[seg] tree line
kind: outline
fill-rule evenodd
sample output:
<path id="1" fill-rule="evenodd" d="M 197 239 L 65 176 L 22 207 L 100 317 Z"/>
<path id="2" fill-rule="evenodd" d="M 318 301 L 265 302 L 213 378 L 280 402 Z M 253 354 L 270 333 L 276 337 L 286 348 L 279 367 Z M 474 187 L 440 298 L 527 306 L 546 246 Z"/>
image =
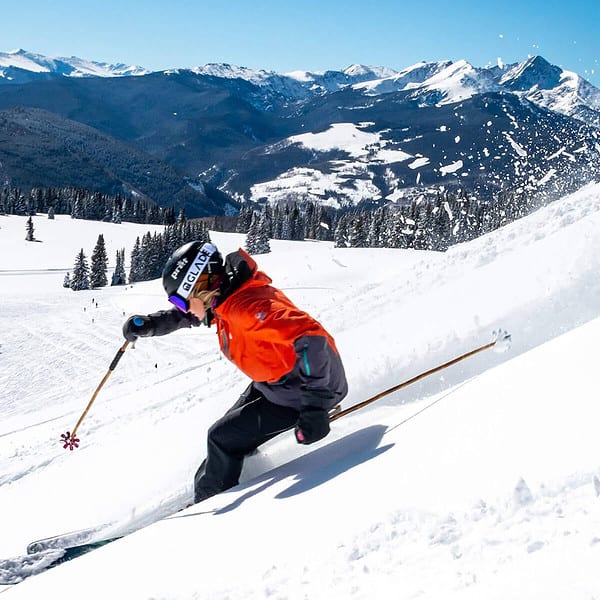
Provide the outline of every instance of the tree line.
<path id="1" fill-rule="evenodd" d="M 338 210 L 309 202 L 278 205 L 273 206 L 266 204 L 259 209 L 249 205 L 243 205 L 239 213 L 235 231 L 246 234 L 246 248 L 252 255 L 269 252 L 269 239 L 301 240 L 306 239 L 333 241 L 336 247 L 408 248 L 425 250 L 444 251 L 455 244 L 471 240 L 524 216 L 545 204 L 547 200 L 525 191 L 499 193 L 491 200 L 482 200 L 463 191 L 440 191 L 430 194 L 420 194 L 409 200 L 376 208 L 369 207 Z"/>
<path id="2" fill-rule="evenodd" d="M 111 284 L 119 285 L 158 278 L 166 261 L 173 251 L 186 242 L 194 240 L 210 241 L 209 229 L 233 231 L 245 234 L 245 249 L 252 254 L 269 253 L 271 239 L 294 240 L 314 239 L 334 242 L 335 247 L 407 248 L 421 250 L 444 251 L 454 244 L 465 242 L 496 229 L 528 214 L 549 201 L 526 191 L 498 193 L 492 200 L 482 200 L 465 192 L 440 191 L 429 195 L 421 194 L 409 200 L 373 209 L 363 208 L 340 210 L 308 201 L 301 202 L 293 201 L 261 206 L 245 203 L 235 217 L 209 217 L 187 221 L 183 213 L 161 233 L 148 233 L 137 239 L 131 252 L 129 276 L 126 282 L 124 263 L 124 250 L 118 251 L 116 263 L 120 274 L 114 275 Z M 79 286 L 86 283 L 84 258 L 83 249 L 78 256 L 69 287 L 73 289 L 89 289 Z M 88 275 L 89 285 L 94 288 L 99 280 Z M 92 273 L 95 263 L 104 259 L 94 257 L 96 250 L 92 256 Z M 221 227 L 216 227 L 218 218 Z"/>
<path id="3" fill-rule="evenodd" d="M 124 196 L 120 194 L 112 195 L 73 187 L 59 188 L 33 188 L 27 193 L 16 187 L 6 186 L 0 189 L 0 214 L 28 216 L 47 212 L 49 219 L 56 215 L 70 215 L 72 218 L 116 223 L 127 222 L 168 225 L 174 223 L 176 219 L 174 207 L 164 208 L 144 199 Z"/>

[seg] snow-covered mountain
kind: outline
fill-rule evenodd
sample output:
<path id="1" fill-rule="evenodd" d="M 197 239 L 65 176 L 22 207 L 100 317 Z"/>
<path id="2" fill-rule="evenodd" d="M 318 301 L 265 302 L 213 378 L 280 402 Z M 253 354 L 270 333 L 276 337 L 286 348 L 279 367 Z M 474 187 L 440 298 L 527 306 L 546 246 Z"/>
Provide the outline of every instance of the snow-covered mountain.
<path id="1" fill-rule="evenodd" d="M 283 198 L 304 199 L 341 206 L 360 203 L 381 204 L 440 189 L 458 188 L 489 198 L 502 190 L 559 195 L 584 176 L 593 181 L 600 164 L 600 91 L 584 79 L 535 55 L 517 64 L 476 67 L 465 60 L 417 63 L 398 71 L 390 68 L 353 65 L 339 71 L 279 73 L 226 64 L 215 64 L 150 73 L 69 58 L 67 63 L 21 52 L 3 55 L 4 71 L 14 69 L 30 83 L 18 85 L 18 78 L 0 80 L 0 110 L 8 111 L 0 125 L 0 177 L 21 187 L 56 185 L 55 174 L 60 172 L 66 186 L 82 168 L 63 140 L 56 140 L 45 154 L 60 162 L 60 169 L 45 163 L 33 169 L 22 167 L 38 160 L 39 133 L 27 128 L 27 155 L 14 157 L 12 130 L 24 121 L 16 112 L 22 107 L 41 109 L 84 124 L 169 164 L 194 185 L 206 184 L 237 199 L 272 201 Z M 115 182 L 106 176 L 100 191 L 114 190 Z M 85 146 L 96 156 L 93 136 Z M 138 77 L 118 76 L 136 73 Z"/>
<path id="2" fill-rule="evenodd" d="M 255 69 L 223 63 L 212 63 L 206 65 L 192 68 L 188 70 L 200 76 L 233 80 L 242 80 L 250 83 L 260 88 L 264 93 L 278 95 L 289 101 L 306 99 L 315 95 L 338 91 L 349 85 L 355 85 L 361 82 L 376 80 L 385 77 L 390 77 L 395 74 L 395 70 L 384 67 L 370 67 L 356 64 L 352 65 L 341 71 L 330 70 L 321 72 L 307 71 L 297 71 L 282 73 L 259 69 Z M 182 72 L 181 68 L 169 72 Z"/>
<path id="3" fill-rule="evenodd" d="M 393 92 L 413 90 L 416 98 L 428 98 L 437 104 L 452 104 L 479 94 L 493 92 L 511 92 L 518 93 L 535 104 L 566 115 L 575 117 L 595 125 L 600 125 L 600 90 L 575 73 L 551 64 L 540 56 L 533 56 L 517 64 L 478 68 L 464 60 L 427 63 L 419 63 L 385 78 L 367 81 L 353 85 L 355 89 L 374 95 Z"/>
<path id="4" fill-rule="evenodd" d="M 594 86 L 574 72 L 563 70 L 556 66 L 552 65 L 540 56 L 535 56 L 509 69 L 503 73 L 499 81 L 500 85 L 511 91 L 522 93 L 525 98 L 539 105 L 549 109 L 593 124 L 600 127 L 600 91 Z"/>
<path id="5" fill-rule="evenodd" d="M 600 185 L 589 186 L 499 230 L 441 253 L 383 249 L 341 249 L 324 242 L 272 242 L 272 252 L 255 259 L 294 302 L 313 313 L 335 337 L 351 385 L 345 408 L 490 341 L 492 331 L 500 326 L 512 333 L 512 348 L 502 354 L 489 350 L 428 377 L 334 423 L 329 437 L 310 447 L 300 446 L 285 432 L 247 460 L 241 485 L 96 551 L 1 590 L 3 600 L 62 599 L 68 592 L 87 599 L 304 600 L 428 599 L 443 600 L 587 600 L 600 597 L 600 458 L 597 362 L 600 327 Z M 168 336 L 143 339 L 126 352 L 79 428 L 80 448 L 70 453 L 59 444 L 60 434 L 74 426 L 121 343 L 124 316 L 168 307 L 160 280 L 79 292 L 62 288 L 63 278 L 81 247 L 91 250 L 99 233 L 103 233 L 109 257 L 124 246 L 128 253 L 147 226 L 83 221 L 34 215 L 36 243 L 24 241 L 26 217 L 0 216 L 0 576 L 14 582 L 36 571 L 36 559 L 16 560 L 31 540 L 108 521 L 124 527 L 162 513 L 173 499 L 189 497 L 194 471 L 204 456 L 206 429 L 232 404 L 248 382 L 220 353 L 213 329 L 183 329 Z M 243 244 L 243 235 L 212 232 L 212 239 L 225 254 Z"/>
<path id="6" fill-rule="evenodd" d="M 517 64 L 488 67 L 475 67 L 465 60 L 451 61 L 420 62 L 398 71 L 385 67 L 370 67 L 362 65 L 352 65 L 341 71 L 332 70 L 323 72 L 297 71 L 282 74 L 265 70 L 255 70 L 227 64 L 211 64 L 191 69 L 195 74 L 220 78 L 245 80 L 269 92 L 280 94 L 289 100 L 298 100 L 314 95 L 339 91 L 349 86 L 362 93 L 375 96 L 395 92 L 412 91 L 415 98 L 421 98 L 431 104 L 452 104 L 479 94 L 493 92 L 518 92 L 534 103 L 565 115 L 572 116 L 600 126 L 600 90 L 575 73 L 567 71 L 549 63 L 542 56 L 533 56 Z"/>
<path id="7" fill-rule="evenodd" d="M 542 56 L 532 56 L 519 63 L 489 67 L 475 67 L 464 60 L 452 61 L 422 62 L 397 70 L 383 66 L 352 65 L 342 70 L 277 72 L 222 63 L 212 63 L 188 69 L 177 68 L 165 72 L 179 72 L 188 70 L 199 76 L 246 81 L 263 89 L 265 93 L 278 94 L 289 100 L 305 99 L 313 95 L 339 91 L 349 86 L 363 93 L 374 95 L 413 90 L 416 97 L 425 97 L 438 104 L 449 104 L 483 93 L 498 91 L 521 92 L 528 100 L 555 111 L 600 125 L 600 90 L 575 73 L 550 64 Z M 91 61 L 72 56 L 52 58 L 19 49 L 8 52 L 0 52 L 0 82 L 19 83 L 41 77 L 59 76 L 78 77 L 112 77 L 150 74 L 144 67 Z"/>
<path id="8" fill-rule="evenodd" d="M 86 60 L 76 57 L 61 57 L 51 58 L 19 49 L 14 51 L 0 52 L 0 83 L 22 83 L 44 78 L 68 76 L 69 77 L 114 77 L 136 75 L 143 75 L 150 72 L 141 67 L 122 64 L 111 64 Z"/>

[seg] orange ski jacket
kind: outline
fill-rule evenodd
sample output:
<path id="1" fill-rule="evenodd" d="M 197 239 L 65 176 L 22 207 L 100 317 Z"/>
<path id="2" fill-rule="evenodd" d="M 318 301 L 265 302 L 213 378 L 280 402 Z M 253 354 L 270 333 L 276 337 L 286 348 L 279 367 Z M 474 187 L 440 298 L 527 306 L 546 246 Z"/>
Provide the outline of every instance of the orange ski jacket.
<path id="1" fill-rule="evenodd" d="M 293 370 L 298 358 L 295 342 L 303 336 L 323 336 L 337 355 L 337 349 L 333 339 L 317 320 L 299 309 L 279 290 L 271 286 L 272 281 L 264 272 L 257 270 L 256 262 L 241 248 L 238 252 L 252 272 L 252 276 L 213 310 L 220 346 L 223 354 L 251 379 L 257 382 L 276 383 Z"/>

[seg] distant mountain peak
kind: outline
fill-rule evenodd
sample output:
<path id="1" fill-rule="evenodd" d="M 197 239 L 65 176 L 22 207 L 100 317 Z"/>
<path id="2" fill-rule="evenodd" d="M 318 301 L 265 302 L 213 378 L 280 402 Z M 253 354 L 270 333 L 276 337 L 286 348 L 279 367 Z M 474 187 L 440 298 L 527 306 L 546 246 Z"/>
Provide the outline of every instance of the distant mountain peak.
<path id="1" fill-rule="evenodd" d="M 380 78 L 392 76 L 398 72 L 388 67 L 374 66 L 368 66 L 360 64 L 354 64 L 345 68 L 342 72 L 346 75 L 352 78 L 370 76 L 368 77 L 375 76 L 376 78 Z"/>
<path id="2" fill-rule="evenodd" d="M 500 84 L 513 91 L 525 91 L 529 90 L 535 86 L 539 89 L 551 89 L 557 87 L 560 83 L 563 71 L 557 66 L 553 65 L 541 56 L 536 55 L 516 65 L 503 75 L 500 80 Z"/>
<path id="3" fill-rule="evenodd" d="M 6 52 L 0 52 L 0 83 L 3 79 L 12 83 L 25 83 L 42 77 L 47 78 L 67 76 L 74 77 L 109 77 L 139 75 L 150 73 L 142 67 L 121 63 L 115 64 L 84 60 L 75 56 L 67 57 L 48 57 L 19 48 Z"/>

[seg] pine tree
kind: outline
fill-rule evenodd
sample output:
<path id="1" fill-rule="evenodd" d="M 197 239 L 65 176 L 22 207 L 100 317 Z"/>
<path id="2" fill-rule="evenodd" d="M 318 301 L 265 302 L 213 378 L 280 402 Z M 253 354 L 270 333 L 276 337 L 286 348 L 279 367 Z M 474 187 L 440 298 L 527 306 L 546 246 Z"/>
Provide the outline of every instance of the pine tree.
<path id="1" fill-rule="evenodd" d="M 75 291 L 82 290 L 86 290 L 90 288 L 89 273 L 89 269 L 86 257 L 82 248 L 78 254 L 77 254 L 73 271 L 73 275 L 71 281 L 71 289 Z"/>
<path id="2" fill-rule="evenodd" d="M 291 223 L 292 237 L 291 239 L 300 241 L 304 240 L 304 218 L 296 203 L 292 209 L 291 216 Z"/>
<path id="3" fill-rule="evenodd" d="M 116 264 L 114 272 L 112 276 L 111 285 L 113 286 L 126 284 L 125 261 L 125 248 L 116 251 Z"/>
<path id="4" fill-rule="evenodd" d="M 384 226 L 384 212 L 382 207 L 368 215 L 370 219 L 369 222 L 366 242 L 368 247 L 382 247 L 382 234 Z"/>
<path id="5" fill-rule="evenodd" d="M 98 239 L 91 258 L 91 267 L 90 284 L 92 288 L 104 287 L 108 284 L 106 272 L 107 274 L 108 259 L 103 234 L 99 234 Z"/>
<path id="6" fill-rule="evenodd" d="M 33 241 L 35 240 L 34 235 L 34 227 L 33 223 L 32 218 L 30 215 L 26 223 L 26 241 Z"/>
<path id="7" fill-rule="evenodd" d="M 63 287 L 68 288 L 72 287 L 71 286 L 70 274 L 67 272 L 63 281 Z"/>
<path id="8" fill-rule="evenodd" d="M 258 215 L 255 213 L 253 213 L 250 225 L 248 231 L 246 235 L 245 244 L 245 248 L 248 253 L 253 254 L 256 244 L 256 240 L 258 233 L 257 229 L 258 227 Z"/>
<path id="9" fill-rule="evenodd" d="M 335 230 L 334 235 L 334 247 L 340 248 L 344 248 L 349 246 L 348 242 L 349 224 L 349 219 L 348 215 L 342 215 L 338 220 Z"/>
<path id="10" fill-rule="evenodd" d="M 287 240 L 292 240 L 292 229 L 291 214 L 290 210 L 288 206 L 286 206 L 281 217 L 280 239 Z"/>
<path id="11" fill-rule="evenodd" d="M 262 254 L 271 252 L 268 233 L 270 228 L 267 222 L 268 217 L 266 211 L 263 210 L 259 216 L 254 212 L 248 233 L 246 237 L 246 241 L 245 246 L 248 253 L 253 254 Z"/>
<path id="12" fill-rule="evenodd" d="M 350 219 L 347 232 L 347 245 L 350 247 L 357 248 L 366 247 L 367 243 L 368 223 L 366 224 L 367 219 L 363 213 L 359 213 L 352 216 Z"/>
<path id="13" fill-rule="evenodd" d="M 259 216 L 258 225 L 257 248 L 254 254 L 261 254 L 270 253 L 271 251 L 269 239 L 270 239 L 271 223 L 270 210 L 266 210 Z"/>
<path id="14" fill-rule="evenodd" d="M 238 214 L 237 217 L 236 227 L 235 231 L 238 233 L 248 233 L 251 224 L 252 216 L 254 211 L 251 205 L 248 203 L 242 205 Z"/>
<path id="15" fill-rule="evenodd" d="M 51 206 L 48 210 L 47 216 L 48 214 L 48 219 L 53 220 L 55 217 L 55 211 L 54 207 Z"/>
<path id="16" fill-rule="evenodd" d="M 131 253 L 130 262 L 129 283 L 135 283 L 133 282 L 143 281 L 141 274 L 140 247 L 140 240 L 138 235 L 135 242 Z"/>

